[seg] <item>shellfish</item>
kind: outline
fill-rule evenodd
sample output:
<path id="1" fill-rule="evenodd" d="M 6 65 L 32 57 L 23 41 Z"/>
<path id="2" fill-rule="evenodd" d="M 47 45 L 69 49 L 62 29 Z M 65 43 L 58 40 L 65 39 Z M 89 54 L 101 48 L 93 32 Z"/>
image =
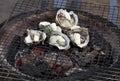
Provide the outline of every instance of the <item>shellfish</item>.
<path id="1" fill-rule="evenodd" d="M 70 40 L 65 34 L 58 32 L 52 32 L 52 33 L 49 40 L 49 44 L 55 46 L 59 48 L 59 50 L 66 50 L 70 48 Z"/>
<path id="2" fill-rule="evenodd" d="M 79 27 L 73 27 L 75 28 L 67 32 L 67 34 L 70 38 L 72 42 L 76 45 L 81 48 L 83 48 L 87 46 L 89 42 L 89 37 L 88 28 L 82 28 L 78 26 Z"/>
<path id="3" fill-rule="evenodd" d="M 67 12 L 66 10 L 60 9 L 59 9 L 56 16 L 56 19 L 55 19 L 58 24 L 62 27 L 64 28 L 71 29 L 71 27 L 78 24 L 78 17 L 73 11 Z"/>
<path id="4" fill-rule="evenodd" d="M 49 34 L 53 31 L 60 32 L 62 32 L 62 30 L 58 25 L 57 27 L 56 23 L 52 23 L 45 21 L 41 22 L 39 24 L 39 29 L 47 33 L 48 34 Z"/>
<path id="5" fill-rule="evenodd" d="M 43 32 L 38 30 L 27 29 L 27 34 L 29 34 L 25 37 L 24 42 L 28 45 L 34 43 L 32 42 L 38 43 L 42 42 L 42 44 L 43 44 L 47 36 L 46 37 L 46 33 Z"/>

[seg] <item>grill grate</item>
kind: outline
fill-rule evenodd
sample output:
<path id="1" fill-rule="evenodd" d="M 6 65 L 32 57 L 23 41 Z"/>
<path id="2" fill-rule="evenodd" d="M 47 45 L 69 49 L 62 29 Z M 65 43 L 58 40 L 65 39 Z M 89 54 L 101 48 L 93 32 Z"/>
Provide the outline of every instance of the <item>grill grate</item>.
<path id="1" fill-rule="evenodd" d="M 87 64 L 92 66 L 88 69 L 88 66 L 85 66 L 85 70 L 89 71 L 87 72 L 85 72 L 83 71 L 77 74 L 77 73 L 68 77 L 62 77 L 62 79 L 58 79 L 55 81 L 70 81 L 74 80 L 79 81 L 79 80 L 86 81 L 119 81 L 120 79 L 120 65 L 119 67 L 120 62 L 116 59 L 120 57 L 118 57 L 119 49 L 120 49 L 119 46 L 120 39 L 119 34 L 119 30 L 117 26 L 117 24 L 118 26 L 120 21 L 118 19 L 119 17 L 119 7 L 115 6 L 109 7 L 111 6 L 106 5 L 89 3 L 87 2 L 83 2 L 76 0 L 77 1 L 67 0 L 69 1 L 63 0 L 65 1 L 57 0 L 18 0 L 11 14 L 9 19 L 1 29 L 0 32 L 1 33 L 0 38 L 1 38 L 0 43 L 1 64 L 0 67 L 0 80 L 5 81 L 24 81 L 28 80 L 29 81 L 34 80 L 32 77 L 32 79 L 28 76 L 26 76 L 18 72 L 17 73 L 15 68 L 13 68 L 14 64 L 13 59 L 10 59 L 10 57 L 14 58 L 14 56 L 18 49 L 22 49 L 21 46 L 23 44 L 18 44 L 22 42 L 20 41 L 18 41 L 15 39 L 14 39 L 16 35 L 19 35 L 17 39 L 20 40 L 19 37 L 20 36 L 21 38 L 24 32 L 27 27 L 28 26 L 24 23 L 24 24 L 26 26 L 21 27 L 21 25 L 17 25 L 19 26 L 17 28 L 13 26 L 12 26 L 11 30 L 8 26 L 12 24 L 10 23 L 16 23 L 16 21 L 20 24 L 24 22 L 22 22 L 19 22 L 20 21 L 25 18 L 28 17 L 33 14 L 39 14 L 48 10 L 50 10 L 58 8 L 64 8 L 69 10 L 73 10 L 77 12 L 78 16 L 80 17 L 79 24 L 81 26 L 89 27 L 89 28 L 93 27 L 94 30 L 90 29 L 91 37 L 95 37 L 92 39 L 92 38 L 90 39 L 94 42 L 90 42 L 90 46 L 91 46 L 96 43 L 94 40 L 95 39 L 99 39 L 97 43 L 98 45 L 100 41 L 101 47 L 105 49 L 105 53 L 107 54 L 109 54 L 105 57 L 98 56 L 95 61 L 89 63 Z M 77 59 L 77 55 L 75 55 L 71 54 L 71 58 L 76 59 Z M 112 36 L 116 36 L 117 34 L 119 38 L 113 37 L 115 38 L 111 38 Z M 9 64 L 6 62 L 6 57 L 7 59 L 7 61 L 11 64 Z M 108 33 L 110 33 L 110 36 L 108 36 Z M 118 13 L 116 14 L 117 13 L 113 13 L 117 11 Z M 54 4 L 53 1 L 56 1 Z M 99 62 L 104 61 L 101 63 Z M 98 28 L 101 27 L 101 29 Z M 13 44 L 11 43 L 12 41 L 13 43 Z M 109 32 L 107 33 L 104 32 Z M 5 30 L 5 34 L 4 32 Z M 8 40 L 9 38 L 9 42 Z M 102 61 L 101 59 L 102 57 Z M 95 64 L 95 68 L 94 66 Z"/>

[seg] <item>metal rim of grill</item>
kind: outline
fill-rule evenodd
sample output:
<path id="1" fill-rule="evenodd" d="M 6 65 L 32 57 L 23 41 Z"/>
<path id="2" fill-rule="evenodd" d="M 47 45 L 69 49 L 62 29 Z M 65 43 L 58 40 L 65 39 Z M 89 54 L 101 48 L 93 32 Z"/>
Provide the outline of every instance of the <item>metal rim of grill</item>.
<path id="1" fill-rule="evenodd" d="M 85 23 L 89 23 L 88 27 L 89 26 L 97 26 L 99 27 L 104 26 L 105 28 L 110 27 L 109 29 L 112 31 L 110 32 L 114 34 L 118 37 L 120 37 L 116 35 L 119 35 L 119 30 L 116 25 L 115 25 L 107 20 L 102 18 L 99 16 L 93 15 L 83 11 L 79 11 L 80 15 L 78 16 L 82 17 L 83 15 L 83 18 L 80 18 L 80 21 L 83 23 L 79 25 L 83 25 L 83 26 L 87 24 Z M 1 31 L 3 31 L 2 33 L 4 34 L 4 35 L 0 37 L 1 38 L 5 35 L 5 39 L 3 40 L 1 40 L 1 45 L 4 44 L 5 48 L 2 48 L 2 53 L 1 57 L 4 58 L 4 57 L 3 55 L 6 54 L 7 51 L 5 51 L 9 49 L 9 43 L 10 45 L 12 40 L 13 41 L 12 37 L 11 40 L 10 38 L 8 42 L 7 38 L 8 39 L 10 34 L 13 33 L 13 35 L 17 34 L 18 33 L 10 32 L 8 31 L 7 33 L 3 33 L 5 32 L 3 30 L 7 31 L 7 29 L 8 28 L 5 28 L 10 21 L 11 23 L 11 21 L 16 19 L 17 21 L 21 21 L 19 20 L 24 19 L 24 17 L 31 15 L 31 13 L 27 12 L 27 13 L 20 14 L 19 16 L 14 17 L 10 19 Z M 103 76 L 104 74 L 102 75 L 101 73 L 98 73 L 103 69 L 101 68 L 105 69 L 103 68 L 107 69 L 108 68 L 108 71 L 110 68 L 110 71 L 114 71 L 115 70 L 119 71 L 120 70 L 115 68 L 120 66 L 118 66 L 119 62 L 119 60 L 118 62 L 119 58 L 119 57 L 116 52 L 120 53 L 119 52 L 119 46 L 116 46 L 116 45 L 120 43 L 118 43 L 119 41 L 119 38 L 114 40 L 118 40 L 117 41 L 115 47 L 109 49 L 115 50 L 115 53 L 114 51 L 110 51 L 114 54 L 112 55 L 116 54 L 116 56 L 114 58 L 118 58 L 118 59 L 117 59 L 114 62 L 116 63 L 111 66 L 107 67 L 99 67 L 98 66 L 90 68 L 90 69 L 92 73 L 92 70 L 96 69 L 96 72 L 94 73 L 93 74 L 93 75 L 97 75 L 96 74 L 97 73 L 98 76 L 97 76 L 99 79 L 99 75 Z M 90 76 L 87 78 L 89 79 L 85 79 L 85 77 L 82 77 L 86 75 L 87 74 L 84 74 L 86 72 L 83 72 L 83 74 L 84 75 L 80 74 L 81 77 L 75 77 L 75 74 L 74 76 L 71 76 L 76 78 L 77 81 L 80 78 L 82 78 L 84 80 L 89 80 L 91 79 L 91 81 L 95 81 L 97 78 L 93 76 L 92 76 L 94 78 L 91 78 L 91 76 L 87 75 Z M 4 61 L 6 64 L 1 64 L 3 68 L 4 67 L 11 68 L 7 71 L 9 72 L 9 70 L 12 70 L 16 72 L 16 70 L 14 69 L 16 68 L 14 68 L 6 62 L 7 60 L 4 59 Z M 22 77 L 25 75 L 23 74 L 24 75 L 19 75 L 19 72 L 17 75 L 15 72 L 15 76 L 13 77 L 16 77 L 16 75 L 19 76 L 21 76 L 21 80 L 26 80 L 26 78 Z M 96 33 L 98 33 L 102 36 L 106 36 L 103 34 L 101 34 L 107 30 L 103 30 L 98 32 Z M 62 81 L 63 80 L 68 80 L 68 81 L 73 79 L 75 78 L 71 78 L 63 77 Z M 32 14 L 35 14 L 40 13 L 43 11 L 39 11 L 39 10 L 37 11 L 32 11 Z M 113 79 L 117 80 L 116 78 L 120 79 L 118 78 L 120 77 L 115 76 L 115 79 L 114 77 L 109 79 L 109 77 L 107 80 Z M 24 31 L 24 28 L 23 30 L 20 28 L 16 29 L 16 30 L 20 29 L 18 30 Z M 114 41 L 112 40 L 113 41 L 109 41 L 111 45 L 112 46 L 114 46 L 114 44 L 112 45 L 111 43 Z M 105 73 L 107 70 L 106 70 L 102 73 Z M 5 58 L 9 58 L 10 57 L 6 57 L 6 55 Z M 103 78 L 103 81 L 104 81 L 105 78 Z M 9 29 L 11 32 L 12 30 L 11 28 L 11 30 Z M 106 77 L 109 75 L 105 75 Z M 25 32 L 20 33 L 22 34 Z M 104 44 L 103 42 L 102 44 Z M 105 44 L 107 44 L 106 42 Z M 110 47 L 109 45 L 108 47 Z M 117 60 L 117 64 L 116 62 Z M 27 78 L 29 78 L 28 76 Z M 60 78 L 59 80 L 61 80 Z M 95 23 L 96 22 L 98 23 Z M 83 24 L 84 23 L 86 24 Z M 14 30 L 14 27 L 13 28 Z M 14 39 L 14 36 L 13 37 Z M 3 43 L 4 42 L 6 43 Z M 14 49 L 14 46 L 13 47 Z"/>

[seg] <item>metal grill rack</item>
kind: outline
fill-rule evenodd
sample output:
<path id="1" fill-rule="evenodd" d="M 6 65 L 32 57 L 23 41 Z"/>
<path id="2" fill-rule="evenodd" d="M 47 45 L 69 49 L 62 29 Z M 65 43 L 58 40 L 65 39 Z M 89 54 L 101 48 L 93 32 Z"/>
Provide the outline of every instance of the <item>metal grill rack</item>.
<path id="1" fill-rule="evenodd" d="M 22 15 L 22 19 L 23 18 L 32 14 L 37 13 L 41 13 L 46 11 L 55 9 L 62 8 L 66 9 L 80 12 L 81 14 L 85 16 L 86 17 L 82 17 L 85 18 L 88 16 L 91 20 L 93 20 L 92 22 L 98 21 L 101 22 L 106 26 L 110 27 L 110 29 L 114 32 L 115 32 L 118 37 L 119 40 L 117 40 L 118 44 L 115 49 L 119 51 L 119 47 L 120 37 L 119 30 L 118 26 L 120 25 L 119 23 L 120 23 L 119 19 L 120 15 L 119 13 L 120 7 L 118 6 L 110 6 L 106 4 L 103 4 L 84 2 L 77 0 L 18 0 L 8 20 L 5 24 L 0 30 L 0 34 L 4 33 L 4 29 L 5 30 L 8 28 L 4 28 L 12 19 L 16 19 L 16 21 L 20 19 L 21 15 Z M 109 68 L 108 66 L 104 67 L 103 66 L 99 67 L 95 66 L 97 67 L 90 68 L 91 72 L 96 71 L 91 75 L 90 76 L 83 72 L 80 72 L 84 74 L 79 76 L 81 77 L 76 77 L 76 80 L 73 79 L 75 78 L 68 77 L 70 78 L 64 77 L 62 78 L 64 79 L 59 79 L 59 81 L 80 81 L 78 80 L 87 81 L 119 81 L 120 79 L 120 64 L 119 57 L 115 57 L 113 58 L 118 58 L 117 62 L 111 66 Z M 2 48 L 2 43 L 7 41 L 8 42 L 4 45 L 8 45 L 9 42 L 13 41 L 12 38 L 8 41 L 6 40 L 10 33 L 12 36 L 12 32 L 10 32 L 5 35 L 6 36 L 4 40 L 0 40 L 0 51 L 1 57 L 3 57 L 3 59 L 1 59 L 0 68 L 0 80 L 3 81 L 33 81 L 35 80 L 28 77 L 24 76 L 24 74 L 20 74 L 16 72 L 16 71 L 12 66 L 7 64 L 3 64 L 3 60 L 6 61 L 4 58 L 8 58 L 3 56 L 2 56 L 6 50 L 4 50 L 9 48 Z M 104 39 L 103 41 L 102 39 L 102 44 L 107 44 L 105 49 L 107 49 L 107 47 L 110 47 L 108 43 L 105 43 Z M 13 53 L 15 51 L 12 51 L 18 48 L 14 48 L 14 46 L 13 44 L 13 48 L 11 52 L 9 53 Z M 79 23 L 81 24 L 80 25 L 84 26 L 88 26 L 84 23 L 88 22 L 87 21 L 83 23 L 85 24 Z M 98 33 L 102 36 L 104 35 L 102 31 L 101 31 Z M 78 78 L 82 78 L 82 76 L 86 76 L 86 79 L 80 79 Z M 21 30 L 19 26 L 18 29 L 18 30 L 22 31 L 22 28 Z M 113 50 L 110 52 L 113 52 L 114 49 L 111 48 L 109 49 Z M 94 25 L 93 22 L 90 26 Z M 0 36 L 1 39 L 3 37 L 1 36 Z M 94 62 L 90 63 L 93 64 L 94 64 Z M 83 20 L 84 22 L 85 20 L 83 18 Z M 109 59 L 106 60 L 110 60 L 110 57 Z M 93 35 L 95 35 L 94 32 Z M 105 65 L 104 62 L 103 65 Z M 82 19 L 81 21 L 82 23 Z M 75 77 L 74 75 L 73 77 Z"/>
<path id="2" fill-rule="evenodd" d="M 73 0 L 68 1 L 64 0 L 63 1 L 57 0 L 53 1 L 55 0 L 34 0 L 36 1 L 29 0 L 31 1 L 27 0 L 18 0 L 11 14 L 12 15 L 18 14 L 22 12 L 26 12 L 30 10 L 39 9 L 54 8 L 64 8 L 76 10 L 76 9 L 79 10 L 77 9 L 81 10 L 86 11 L 93 14 L 98 15 L 107 19 L 114 22 L 114 23 L 119 24 L 120 21 L 119 20 L 120 17 L 119 12 L 120 7 L 118 6 L 111 6 L 107 4 L 92 3 L 86 2 L 82 2 L 78 0 L 75 1 Z"/>

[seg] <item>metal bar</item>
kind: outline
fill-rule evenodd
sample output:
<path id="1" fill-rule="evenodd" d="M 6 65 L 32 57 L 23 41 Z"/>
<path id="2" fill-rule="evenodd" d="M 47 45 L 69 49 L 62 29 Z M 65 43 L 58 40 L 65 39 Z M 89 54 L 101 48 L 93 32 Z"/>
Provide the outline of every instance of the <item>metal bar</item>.
<path id="1" fill-rule="evenodd" d="M 96 75 L 97 76 L 91 78 L 95 79 L 102 80 L 109 80 L 118 81 L 120 79 L 116 79 L 112 77 L 107 77 Z"/>
<path id="2" fill-rule="evenodd" d="M 25 78 L 24 80 L 16 78 L 3 76 L 0 76 L 0 78 L 9 79 L 20 81 L 25 81 Z"/>
<path id="3" fill-rule="evenodd" d="M 113 74 L 108 74 L 104 72 L 103 73 L 97 72 L 96 73 L 97 75 L 102 76 L 108 76 L 106 77 L 110 76 L 108 77 L 114 77 L 119 79 L 119 75 L 116 75 L 112 73 Z"/>

